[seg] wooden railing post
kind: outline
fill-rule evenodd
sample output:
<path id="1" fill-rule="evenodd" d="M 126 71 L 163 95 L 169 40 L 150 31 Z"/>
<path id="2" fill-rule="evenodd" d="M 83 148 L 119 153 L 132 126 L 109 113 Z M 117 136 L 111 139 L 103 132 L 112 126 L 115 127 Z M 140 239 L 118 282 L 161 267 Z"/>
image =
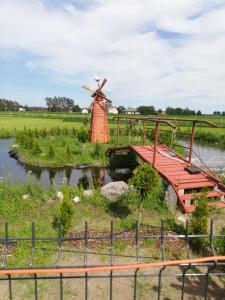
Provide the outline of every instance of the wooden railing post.
<path id="1" fill-rule="evenodd" d="M 190 143 L 189 158 L 189 163 L 191 163 L 192 157 L 193 149 L 195 138 L 195 131 L 196 121 L 193 121 L 192 127 L 191 138 Z"/>
<path id="2" fill-rule="evenodd" d="M 154 142 L 154 146 L 153 161 L 153 167 L 155 167 L 156 162 L 157 148 L 158 144 L 158 140 L 160 128 L 160 122 L 158 121 L 156 121 L 155 137 Z"/>
<path id="3" fill-rule="evenodd" d="M 144 147 L 146 144 L 146 131 L 145 122 L 143 119 L 143 141 Z"/>
<path id="4" fill-rule="evenodd" d="M 119 117 L 117 120 L 117 146 L 121 145 L 120 144 L 120 126 Z"/>

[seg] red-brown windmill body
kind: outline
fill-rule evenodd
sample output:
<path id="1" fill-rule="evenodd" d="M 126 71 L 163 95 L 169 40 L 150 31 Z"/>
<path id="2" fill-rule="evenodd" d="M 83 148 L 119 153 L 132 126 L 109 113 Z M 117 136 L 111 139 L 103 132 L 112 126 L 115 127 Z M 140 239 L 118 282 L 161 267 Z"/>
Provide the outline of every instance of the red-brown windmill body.
<path id="1" fill-rule="evenodd" d="M 91 105 L 91 114 L 90 135 L 90 142 L 95 143 L 109 143 L 110 138 L 109 133 L 108 121 L 107 116 L 107 109 L 108 105 L 106 104 L 110 103 L 111 105 L 111 100 L 108 99 L 102 91 L 102 89 L 106 82 L 105 78 L 100 86 L 98 82 L 98 88 L 96 91 L 92 91 L 91 89 L 86 86 L 82 86 L 86 89 L 92 92 L 92 95 L 91 95 L 93 99 Z"/>

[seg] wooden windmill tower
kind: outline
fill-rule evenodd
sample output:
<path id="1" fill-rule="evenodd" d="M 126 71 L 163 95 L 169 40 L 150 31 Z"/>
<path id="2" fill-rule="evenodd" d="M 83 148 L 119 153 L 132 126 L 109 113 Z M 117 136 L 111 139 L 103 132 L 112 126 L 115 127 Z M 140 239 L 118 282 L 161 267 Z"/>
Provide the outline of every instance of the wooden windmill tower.
<path id="1" fill-rule="evenodd" d="M 110 138 L 109 133 L 108 123 L 107 116 L 107 111 L 112 102 L 112 101 L 108 99 L 102 91 L 102 89 L 104 86 L 107 80 L 105 78 L 100 85 L 99 80 L 100 82 L 99 78 L 95 78 L 98 84 L 98 88 L 94 91 L 88 87 L 87 86 L 83 86 L 83 88 L 93 93 L 92 94 L 91 96 L 93 99 L 90 106 L 91 108 L 91 123 L 90 142 L 93 143 L 109 143 Z"/>

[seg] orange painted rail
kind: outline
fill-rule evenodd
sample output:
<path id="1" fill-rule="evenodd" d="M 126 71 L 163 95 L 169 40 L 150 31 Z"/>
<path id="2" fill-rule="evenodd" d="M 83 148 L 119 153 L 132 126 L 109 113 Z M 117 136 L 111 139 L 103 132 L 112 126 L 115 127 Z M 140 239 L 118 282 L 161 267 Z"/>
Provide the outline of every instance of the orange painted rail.
<path id="1" fill-rule="evenodd" d="M 16 275 L 39 274 L 52 274 L 75 273 L 79 273 L 96 272 L 111 271 L 115 271 L 135 269 L 139 268 L 140 269 L 156 267 L 170 266 L 174 266 L 188 264 L 203 263 L 212 262 L 225 261 L 225 256 L 210 256 L 212 257 L 197 258 L 193 259 L 165 261 L 134 264 L 120 265 L 108 266 L 88 267 L 74 268 L 76 267 L 66 268 L 64 267 L 60 268 L 38 269 L 39 268 L 33 269 L 10 269 L 6 270 L 2 269 L 0 271 L 0 275 Z"/>

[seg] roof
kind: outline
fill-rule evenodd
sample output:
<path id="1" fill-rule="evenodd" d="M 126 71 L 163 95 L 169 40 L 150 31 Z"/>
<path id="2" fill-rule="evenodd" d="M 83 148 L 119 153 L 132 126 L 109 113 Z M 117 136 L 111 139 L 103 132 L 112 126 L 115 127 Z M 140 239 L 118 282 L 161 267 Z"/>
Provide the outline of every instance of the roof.
<path id="1" fill-rule="evenodd" d="M 139 111 L 135 108 L 129 107 L 126 109 L 125 108 L 125 112 L 135 112 Z"/>

